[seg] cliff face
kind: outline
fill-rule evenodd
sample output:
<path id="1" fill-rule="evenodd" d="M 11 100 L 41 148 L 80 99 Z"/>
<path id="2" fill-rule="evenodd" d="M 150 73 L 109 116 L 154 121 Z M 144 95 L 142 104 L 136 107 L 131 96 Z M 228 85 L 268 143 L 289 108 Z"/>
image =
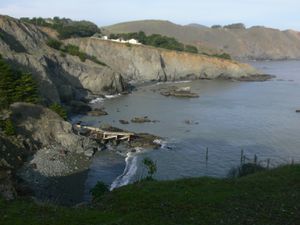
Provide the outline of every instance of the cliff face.
<path id="1" fill-rule="evenodd" d="M 0 51 L 3 57 L 12 63 L 21 67 L 25 70 L 30 71 L 38 82 L 39 86 L 40 92 L 46 101 L 51 102 L 69 101 L 73 99 L 79 99 L 92 94 L 96 95 L 108 93 L 116 93 L 124 90 L 122 76 L 110 68 L 92 62 L 88 60 L 81 62 L 79 58 L 74 56 L 68 55 L 64 56 L 58 51 L 47 46 L 46 43 L 49 37 L 35 26 L 21 22 L 15 19 L 8 17 L 0 16 Z"/>
<path id="2" fill-rule="evenodd" d="M 154 33 L 176 38 L 183 43 L 196 45 L 201 51 L 210 52 L 218 51 L 219 52 L 225 51 L 235 58 L 250 59 L 268 59 L 272 60 L 283 59 L 300 59 L 300 32 L 290 30 L 282 31 L 275 29 L 258 26 L 247 29 L 232 29 L 220 28 L 214 29 L 197 25 L 189 26 L 191 25 L 183 26 L 172 23 L 168 21 L 150 20 L 146 20 L 144 21 L 137 21 L 118 24 L 103 28 L 109 33 L 122 33 L 143 31 L 147 34 L 154 34 Z"/>
<path id="3" fill-rule="evenodd" d="M 70 102 L 75 99 L 82 99 L 91 95 L 110 94 L 116 93 L 124 91 L 125 87 L 123 80 L 130 81 L 160 81 L 190 79 L 213 79 L 217 78 L 234 79 L 238 79 L 242 77 L 248 77 L 259 73 L 255 69 L 248 65 L 230 61 L 195 54 L 172 51 L 145 46 L 141 46 L 121 44 L 103 40 L 96 38 L 82 38 L 65 40 L 66 44 L 69 43 L 79 46 L 81 50 L 89 55 L 97 57 L 97 59 L 109 65 L 104 67 L 89 60 L 82 62 L 79 57 L 63 54 L 59 51 L 51 48 L 46 44 L 49 37 L 48 35 L 49 31 L 42 31 L 40 28 L 30 24 L 20 22 L 19 20 L 4 16 L 0 16 L 0 51 L 4 58 L 12 63 L 29 71 L 33 74 L 39 85 L 40 92 L 46 102 L 58 102 L 62 101 L 66 103 Z"/>
<path id="4" fill-rule="evenodd" d="M 83 38 L 79 39 L 71 39 L 66 41 L 69 43 L 74 44 L 79 46 L 81 50 L 95 56 L 99 59 L 104 62 L 119 73 L 128 81 L 132 80 L 143 81 L 150 81 L 155 80 L 159 81 L 191 79 L 213 79 L 218 78 L 231 79 L 229 78 L 238 79 L 241 77 L 254 75 L 259 73 L 254 68 L 246 64 L 243 64 L 227 60 L 188 53 L 172 51 L 145 46 L 133 45 L 129 45 L 108 41 L 102 40 L 98 38 Z"/>

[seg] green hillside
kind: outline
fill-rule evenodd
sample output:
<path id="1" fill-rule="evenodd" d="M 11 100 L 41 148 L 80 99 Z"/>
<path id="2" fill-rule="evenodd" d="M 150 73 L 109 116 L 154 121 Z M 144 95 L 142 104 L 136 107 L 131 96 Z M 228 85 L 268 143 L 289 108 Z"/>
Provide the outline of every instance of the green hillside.
<path id="1" fill-rule="evenodd" d="M 299 224 L 300 218 L 300 164 L 292 166 L 286 166 L 265 172 L 258 173 L 241 178 L 231 180 L 210 178 L 196 178 L 171 181 L 146 181 L 123 187 L 104 195 L 100 202 L 89 207 L 67 208 L 44 204 L 36 204 L 29 200 L 22 199 L 11 202 L 0 201 L 0 212 L 1 224 L 13 225 L 22 224 L 38 225 L 43 224 L 67 225 L 82 224 L 116 224 L 125 225 L 160 224 L 164 225 L 173 224 L 200 224 L 207 225 L 212 224 L 239 225 L 282 225 L 286 224 L 293 225 Z"/>

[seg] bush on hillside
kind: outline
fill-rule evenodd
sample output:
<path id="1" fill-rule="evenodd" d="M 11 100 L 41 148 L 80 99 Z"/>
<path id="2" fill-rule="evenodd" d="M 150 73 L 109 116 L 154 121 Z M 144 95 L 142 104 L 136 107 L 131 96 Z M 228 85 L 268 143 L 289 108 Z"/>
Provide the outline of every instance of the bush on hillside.
<path id="1" fill-rule="evenodd" d="M 90 192 L 92 195 L 93 201 L 97 201 L 97 200 L 101 199 L 102 196 L 109 191 L 109 189 L 107 185 L 103 182 L 102 181 L 98 181 L 96 185 L 90 190 Z"/>
<path id="2" fill-rule="evenodd" d="M 223 53 L 221 54 L 215 54 L 211 55 L 211 56 L 223 59 L 231 60 L 232 59 L 231 56 L 227 53 Z"/>
<path id="3" fill-rule="evenodd" d="M 194 53 L 198 53 L 198 51 L 197 47 L 190 45 L 186 45 L 184 50 L 187 52 Z"/>
<path id="4" fill-rule="evenodd" d="M 87 21 L 72 21 L 71 19 L 55 17 L 52 19 L 47 19 L 39 17 L 39 18 L 33 17 L 35 18 L 32 18 L 24 17 L 20 19 L 21 21 L 33 24 L 39 26 L 49 27 L 56 30 L 59 34 L 60 39 L 65 39 L 73 37 L 88 37 L 92 36 L 96 33 L 100 33 L 100 29 L 94 23 Z"/>
<path id="5" fill-rule="evenodd" d="M 52 103 L 54 104 L 51 104 L 49 108 L 53 111 L 57 113 L 59 116 L 65 120 L 67 120 L 67 113 L 63 106 L 61 106 L 61 105 L 57 103 Z"/>
<path id="6" fill-rule="evenodd" d="M 147 175 L 146 180 L 153 180 L 153 175 L 156 173 L 157 169 L 156 163 L 151 159 L 147 157 L 145 159 L 144 157 L 143 163 L 146 167 L 148 171 L 147 170 Z"/>
<path id="7" fill-rule="evenodd" d="M 62 42 L 54 39 L 49 39 L 47 42 L 47 44 L 48 46 L 57 50 L 60 50 L 63 44 Z"/>
<path id="8" fill-rule="evenodd" d="M 0 127 L 7 136 L 12 136 L 16 134 L 16 130 L 12 120 L 11 119 L 7 119 L 2 121 L 0 121 Z"/>

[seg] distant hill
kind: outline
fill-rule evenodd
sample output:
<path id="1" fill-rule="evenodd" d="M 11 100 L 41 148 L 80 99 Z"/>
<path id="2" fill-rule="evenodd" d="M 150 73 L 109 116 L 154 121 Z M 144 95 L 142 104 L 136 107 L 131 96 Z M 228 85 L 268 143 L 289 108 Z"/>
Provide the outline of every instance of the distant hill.
<path id="1" fill-rule="evenodd" d="M 190 23 L 192 24 L 185 25 L 187 26 L 199 28 L 209 28 L 207 26 L 200 24 L 194 23 Z"/>
<path id="2" fill-rule="evenodd" d="M 218 28 L 210 28 L 193 24 L 184 26 L 175 24 L 169 21 L 155 20 L 144 20 L 142 21 L 136 21 L 117 24 L 105 27 L 104 28 L 107 33 L 121 33 L 143 31 L 147 34 L 153 34 L 155 33 L 167 36 L 174 37 L 179 41 L 188 44 L 196 45 L 200 51 L 211 53 L 216 52 L 227 52 L 235 58 L 244 59 L 271 59 L 275 60 L 280 59 L 300 59 L 300 32 L 289 30 L 282 31 L 275 29 L 257 26 L 246 29 L 232 29 L 220 27 Z"/>

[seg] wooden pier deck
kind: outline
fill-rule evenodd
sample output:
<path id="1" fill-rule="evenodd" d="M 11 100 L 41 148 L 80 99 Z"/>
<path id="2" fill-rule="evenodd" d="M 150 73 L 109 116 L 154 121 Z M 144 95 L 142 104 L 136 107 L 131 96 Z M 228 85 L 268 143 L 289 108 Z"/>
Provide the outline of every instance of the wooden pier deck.
<path id="1" fill-rule="evenodd" d="M 104 140 L 109 140 L 113 139 L 118 140 L 123 140 L 130 141 L 132 136 L 136 135 L 135 134 L 130 132 L 120 132 L 106 131 L 99 128 L 92 127 L 90 126 L 86 126 L 77 124 L 76 123 L 75 128 L 80 129 L 85 129 L 90 131 L 96 134 L 97 137 L 99 138 L 99 137 Z"/>

